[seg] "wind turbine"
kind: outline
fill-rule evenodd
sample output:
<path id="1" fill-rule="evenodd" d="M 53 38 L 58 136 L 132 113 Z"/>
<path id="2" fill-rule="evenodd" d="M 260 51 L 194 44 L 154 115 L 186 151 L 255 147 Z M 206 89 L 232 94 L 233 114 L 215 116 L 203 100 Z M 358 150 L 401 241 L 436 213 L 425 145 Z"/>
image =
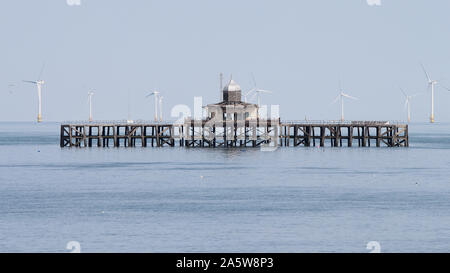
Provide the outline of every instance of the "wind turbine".
<path id="1" fill-rule="evenodd" d="M 433 123 L 435 122 L 434 107 L 434 98 L 435 86 L 438 85 L 450 91 L 450 89 L 447 88 L 443 86 L 436 80 L 432 80 L 426 70 L 422 63 L 421 65 L 423 70 L 425 74 L 428 81 L 428 86 L 431 86 L 431 107 L 430 122 Z"/>
<path id="2" fill-rule="evenodd" d="M 92 97 L 94 94 L 94 92 L 93 91 L 89 91 L 88 94 L 89 111 L 89 122 L 92 122 L 93 121 L 92 110 Z"/>
<path id="3" fill-rule="evenodd" d="M 36 85 L 37 86 L 38 94 L 38 114 L 37 121 L 38 123 L 42 122 L 42 85 L 44 85 L 45 81 L 40 79 L 42 75 L 45 66 L 45 62 L 42 68 L 38 77 L 38 80 L 34 81 L 24 80 L 23 82 L 31 83 Z"/>
<path id="4" fill-rule="evenodd" d="M 257 98 L 257 105 L 260 106 L 261 104 L 261 93 L 265 93 L 269 94 L 273 92 L 270 91 L 261 89 L 251 89 L 245 96 L 244 94 L 244 98 L 245 102 L 247 102 L 247 98 L 250 94 L 254 92 L 253 96 L 250 98 L 253 98 L 256 94 Z"/>
<path id="5" fill-rule="evenodd" d="M 160 117 L 160 122 L 164 121 L 163 120 L 163 113 L 162 115 L 163 111 L 162 109 L 163 96 L 160 96 L 159 99 L 159 111 L 160 115 L 159 119 Z"/>
<path id="6" fill-rule="evenodd" d="M 219 95 L 219 101 L 223 101 L 223 73 L 220 73 L 219 76 L 219 82 L 220 86 Z"/>
<path id="7" fill-rule="evenodd" d="M 154 98 L 155 114 L 155 122 L 159 121 L 158 120 L 158 107 L 160 92 L 158 91 L 154 91 L 152 92 L 145 97 L 147 97 L 154 96 L 155 100 Z"/>
<path id="8" fill-rule="evenodd" d="M 253 94 L 251 98 L 253 98 L 256 94 L 257 98 L 257 105 L 260 106 L 261 104 L 261 93 L 271 94 L 272 92 L 273 91 L 265 90 L 261 89 L 257 87 L 256 82 L 256 81 L 253 74 L 252 75 L 254 86 L 254 88 L 253 88 L 244 95 L 244 102 L 247 102 L 247 97 L 253 93 Z"/>
<path id="9" fill-rule="evenodd" d="M 406 99 L 405 104 L 405 108 L 407 108 L 407 113 L 408 123 L 412 122 L 411 121 L 411 102 L 412 98 L 416 97 L 419 94 L 411 95 L 407 95 L 407 93 L 401 88 L 400 87 L 401 92 L 402 92 Z"/>
<path id="10" fill-rule="evenodd" d="M 333 104 L 340 100 L 341 104 L 341 121 L 343 122 L 345 120 L 344 117 L 344 98 L 348 98 L 354 100 L 358 100 L 358 98 L 354 97 L 351 96 L 343 92 L 343 90 L 341 86 L 340 87 L 340 93 L 333 102 Z"/>

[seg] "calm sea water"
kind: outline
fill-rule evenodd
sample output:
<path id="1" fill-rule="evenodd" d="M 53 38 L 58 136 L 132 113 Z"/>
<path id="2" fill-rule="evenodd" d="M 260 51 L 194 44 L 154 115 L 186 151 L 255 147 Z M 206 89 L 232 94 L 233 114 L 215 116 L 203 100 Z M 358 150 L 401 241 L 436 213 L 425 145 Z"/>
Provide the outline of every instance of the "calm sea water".
<path id="1" fill-rule="evenodd" d="M 366 246 L 369 241 L 379 241 L 382 252 L 450 252 L 450 124 L 411 124 L 410 129 L 411 148 L 282 148 L 272 152 L 262 152 L 257 149 L 122 148 L 60 149 L 59 144 L 59 125 L 55 123 L 0 123 L 0 252 L 68 252 L 65 245 L 70 241 L 79 241 L 82 252 L 368 252 Z"/>

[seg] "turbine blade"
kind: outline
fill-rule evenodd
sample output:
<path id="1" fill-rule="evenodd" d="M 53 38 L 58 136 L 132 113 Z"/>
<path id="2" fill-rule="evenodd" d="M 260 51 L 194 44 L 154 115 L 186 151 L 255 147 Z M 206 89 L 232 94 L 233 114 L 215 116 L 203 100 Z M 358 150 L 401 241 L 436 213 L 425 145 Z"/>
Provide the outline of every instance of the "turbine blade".
<path id="1" fill-rule="evenodd" d="M 35 81 L 33 81 L 23 80 L 23 82 L 31 83 L 36 84 L 38 83 Z"/>
<path id="2" fill-rule="evenodd" d="M 404 96 L 407 97 L 408 96 L 404 90 L 400 87 L 400 89 Z"/>
<path id="3" fill-rule="evenodd" d="M 339 95 L 335 98 L 331 104 L 334 104 L 338 102 L 341 96 L 341 94 Z"/>
<path id="4" fill-rule="evenodd" d="M 41 80 L 41 78 L 45 68 L 46 63 L 44 60 L 44 62 L 41 69 L 38 77 L 37 80 Z"/>
<path id="5" fill-rule="evenodd" d="M 423 64 L 421 63 L 422 68 L 427 78 L 429 83 L 432 82 L 432 81 Z"/>
<path id="6" fill-rule="evenodd" d="M 355 100 L 360 100 L 357 98 L 344 93 L 341 94 L 341 95 L 347 98 Z"/>
<path id="7" fill-rule="evenodd" d="M 256 89 L 257 84 L 256 83 L 255 77 L 253 71 L 251 74 L 254 86 Z"/>
<path id="8" fill-rule="evenodd" d="M 445 86 L 440 83 L 439 82 L 439 86 L 440 86 L 448 91 L 450 91 L 450 88 L 449 88 Z"/>
<path id="9" fill-rule="evenodd" d="M 244 95 L 245 97 L 249 95 L 254 92 L 255 92 L 256 89 L 254 88 L 250 90 Z"/>
<path id="10" fill-rule="evenodd" d="M 249 100 L 253 100 L 257 94 L 256 92 L 254 93 L 253 93 Z"/>

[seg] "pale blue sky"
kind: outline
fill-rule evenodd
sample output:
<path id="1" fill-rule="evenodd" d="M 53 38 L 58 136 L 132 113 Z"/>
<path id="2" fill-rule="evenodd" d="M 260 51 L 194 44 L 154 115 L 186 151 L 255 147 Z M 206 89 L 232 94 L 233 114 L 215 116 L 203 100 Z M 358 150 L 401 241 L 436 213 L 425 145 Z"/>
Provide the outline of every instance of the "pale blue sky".
<path id="1" fill-rule="evenodd" d="M 94 88 L 94 119 L 127 119 L 127 98 L 130 91 L 133 119 L 151 119 L 153 115 L 153 100 L 143 98 L 151 88 L 158 88 L 164 94 L 165 117 L 171 107 L 177 104 L 193 105 L 193 96 L 203 96 L 205 104 L 218 101 L 218 73 L 223 72 L 228 80 L 230 74 L 245 89 L 251 88 L 251 72 L 255 75 L 259 87 L 274 91 L 273 95 L 263 97 L 263 103 L 280 104 L 281 118 L 287 119 L 339 119 L 339 105 L 330 103 L 337 97 L 340 77 L 347 92 L 361 100 L 346 103 L 346 118 L 356 120 L 405 120 L 404 99 L 398 88 L 399 84 L 411 93 L 423 92 L 413 102 L 413 121 L 427 121 L 429 114 L 429 95 L 426 91 L 426 81 L 419 64 L 423 62 L 433 77 L 450 86 L 450 0 L 382 0 L 382 5 L 378 7 L 367 5 L 366 0 L 316 0 L 312 1 L 216 0 L 151 1 L 145 0 L 81 0 L 81 6 L 68 6 L 65 0 L 17 0 L 3 2 L 0 9 L 0 33 L 2 38 L 0 46 L 0 120 L 31 121 L 36 119 L 36 87 L 20 82 L 24 79 L 35 80 L 45 60 L 46 64 L 43 78 L 46 82 L 43 93 L 43 119 L 49 121 L 88 119 L 87 91 Z M 450 121 L 450 92 L 439 88 L 436 94 L 436 121 Z"/>

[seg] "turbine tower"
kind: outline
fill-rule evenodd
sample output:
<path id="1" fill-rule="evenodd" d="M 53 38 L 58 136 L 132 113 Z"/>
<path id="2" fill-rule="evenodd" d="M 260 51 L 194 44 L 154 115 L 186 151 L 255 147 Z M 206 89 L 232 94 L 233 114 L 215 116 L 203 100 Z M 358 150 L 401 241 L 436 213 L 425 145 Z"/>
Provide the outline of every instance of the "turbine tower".
<path id="1" fill-rule="evenodd" d="M 42 122 L 42 87 L 45 83 L 45 81 L 41 79 L 45 66 L 45 62 L 44 62 L 37 80 L 35 81 L 24 80 L 23 82 L 31 83 L 36 85 L 37 86 L 38 94 L 38 114 L 37 121 L 38 123 Z"/>
<path id="2" fill-rule="evenodd" d="M 154 100 L 155 114 L 155 122 L 158 122 L 158 107 L 160 92 L 158 91 L 154 91 L 152 92 L 145 97 L 147 97 L 154 96 Z"/>
<path id="3" fill-rule="evenodd" d="M 94 94 L 94 92 L 93 91 L 89 91 L 88 94 L 89 110 L 89 122 L 92 122 L 93 121 L 92 108 L 92 97 Z"/>
<path id="4" fill-rule="evenodd" d="M 44 85 L 45 81 L 41 80 L 34 81 L 30 81 L 24 80 L 24 82 L 35 84 L 37 86 L 38 94 L 38 112 L 37 121 L 38 123 L 42 122 L 42 85 Z"/>
<path id="5" fill-rule="evenodd" d="M 436 80 L 432 80 L 428 73 L 422 63 L 421 65 L 424 72 L 428 82 L 428 86 L 431 86 L 431 107 L 430 122 L 433 123 L 435 122 L 435 117 L 434 113 L 435 109 L 434 107 L 435 91 L 435 86 L 438 85 L 450 91 L 450 89 L 447 88 L 443 86 Z"/>
<path id="6" fill-rule="evenodd" d="M 358 100 L 358 98 L 354 97 L 351 96 L 343 92 L 342 87 L 340 87 L 340 93 L 333 102 L 333 104 L 340 100 L 341 104 L 341 120 L 342 122 L 345 121 L 344 114 L 344 98 L 348 98 L 354 100 Z"/>
<path id="7" fill-rule="evenodd" d="M 405 107 L 407 110 L 407 115 L 408 123 L 412 122 L 411 121 L 411 102 L 412 98 L 416 97 L 419 94 L 411 95 L 407 95 L 407 93 L 401 88 L 400 87 L 401 92 L 402 92 L 406 99 L 405 103 Z"/>
<path id="8" fill-rule="evenodd" d="M 160 122 L 164 121 L 163 120 L 163 116 L 162 112 L 163 114 L 162 106 L 163 100 L 163 96 L 160 96 L 159 99 L 159 114 Z"/>

